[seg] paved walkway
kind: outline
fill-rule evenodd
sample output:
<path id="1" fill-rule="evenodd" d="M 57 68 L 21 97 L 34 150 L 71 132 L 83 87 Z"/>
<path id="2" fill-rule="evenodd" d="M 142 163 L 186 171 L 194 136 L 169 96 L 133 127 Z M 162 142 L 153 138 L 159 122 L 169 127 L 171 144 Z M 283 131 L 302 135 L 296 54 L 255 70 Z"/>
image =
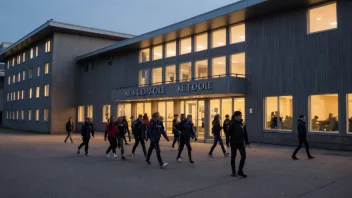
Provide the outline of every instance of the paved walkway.
<path id="1" fill-rule="evenodd" d="M 206 156 L 211 144 L 193 143 L 193 154 L 197 164 L 192 166 L 185 161 L 180 163 L 175 160 L 176 152 L 171 150 L 170 143 L 162 142 L 161 150 L 164 161 L 170 163 L 166 169 L 160 169 L 154 152 L 152 158 L 152 166 L 146 165 L 142 156 L 141 149 L 137 147 L 137 156 L 133 159 L 129 158 L 125 161 L 106 158 L 104 153 L 109 143 L 103 141 L 102 134 L 97 134 L 95 139 L 91 140 L 90 151 L 91 157 L 77 156 L 76 149 L 80 141 L 78 135 L 74 136 L 75 144 L 63 144 L 64 136 L 32 134 L 16 132 L 0 129 L 0 189 L 1 197 L 94 197 L 112 197 L 125 198 L 142 197 L 146 198 L 173 197 L 187 197 L 191 198 L 202 197 L 216 198 L 237 197 L 322 197 L 352 197 L 352 153 L 326 150 L 312 149 L 312 154 L 317 158 L 313 160 L 307 160 L 303 148 L 298 156 L 301 160 L 293 161 L 289 158 L 294 148 L 288 147 L 255 144 L 247 150 L 247 160 L 245 171 L 249 177 L 245 179 L 230 177 L 230 158 L 222 157 L 220 147 L 216 148 L 213 159 Z M 128 154 L 132 150 L 132 144 L 125 147 Z M 187 159 L 187 151 L 182 154 Z"/>

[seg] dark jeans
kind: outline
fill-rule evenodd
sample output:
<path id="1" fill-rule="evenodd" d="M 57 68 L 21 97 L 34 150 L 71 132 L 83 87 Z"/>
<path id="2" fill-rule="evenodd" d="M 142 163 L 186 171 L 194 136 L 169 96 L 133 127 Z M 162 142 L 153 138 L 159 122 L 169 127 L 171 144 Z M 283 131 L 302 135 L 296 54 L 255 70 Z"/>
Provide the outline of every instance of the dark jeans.
<path id="1" fill-rule="evenodd" d="M 67 136 L 65 140 L 65 143 L 69 137 L 72 143 L 73 141 L 71 135 L 72 131 L 68 131 L 70 132 L 67 132 Z"/>
<path id="2" fill-rule="evenodd" d="M 125 135 L 124 133 L 123 138 L 125 142 L 126 144 L 127 142 L 126 137 L 126 133 Z M 129 131 L 128 134 L 129 141 L 131 141 L 131 136 Z"/>
<path id="3" fill-rule="evenodd" d="M 135 137 L 135 143 L 132 150 L 132 154 L 134 154 L 136 149 L 139 144 L 140 142 L 142 147 L 142 148 L 145 158 L 146 156 L 146 150 L 145 143 L 143 138 Z"/>
<path id="4" fill-rule="evenodd" d="M 120 151 L 121 151 L 121 155 L 123 156 L 124 154 L 124 150 L 123 137 L 119 137 L 121 138 L 117 138 L 118 143 Z"/>
<path id="5" fill-rule="evenodd" d="M 236 173 L 236 166 L 235 159 L 236 161 L 237 150 L 239 150 L 241 157 L 239 168 L 239 172 L 243 171 L 244 166 L 246 158 L 246 153 L 245 144 L 243 143 L 231 143 L 231 161 L 232 173 Z"/>
<path id="6" fill-rule="evenodd" d="M 190 144 L 190 138 L 188 137 L 181 136 L 180 139 L 179 151 L 177 157 L 178 158 L 180 158 L 182 152 L 185 145 L 186 145 L 186 146 L 188 150 L 189 161 L 192 161 L 192 153 L 191 155 L 192 148 Z"/>
<path id="7" fill-rule="evenodd" d="M 307 139 L 304 137 L 299 137 L 299 144 L 295 150 L 293 154 L 293 156 L 296 156 L 297 152 L 298 152 L 304 143 L 305 146 L 307 155 L 310 156 L 311 156 L 311 155 L 309 151 L 309 145 Z"/>
<path id="8" fill-rule="evenodd" d="M 217 145 L 218 141 L 221 146 L 222 150 L 225 155 L 226 151 L 224 147 L 223 141 L 221 137 L 222 136 L 214 136 L 214 141 L 213 145 L 210 150 L 209 153 L 210 156 L 213 152 L 213 151 Z"/>
<path id="9" fill-rule="evenodd" d="M 152 153 L 154 149 L 156 150 L 157 154 L 157 158 L 160 166 L 164 165 L 163 164 L 163 162 L 161 156 L 160 152 L 161 154 L 159 143 L 160 139 L 155 139 L 157 140 L 150 140 L 150 146 L 148 152 L 148 154 L 146 160 L 149 161 Z"/>
<path id="10" fill-rule="evenodd" d="M 173 149 L 174 147 L 176 142 L 178 142 L 179 145 L 179 135 L 178 134 L 174 134 L 174 138 L 172 146 Z"/>
<path id="11" fill-rule="evenodd" d="M 110 145 L 107 150 L 106 153 L 107 154 L 109 154 L 111 150 L 112 150 L 114 154 L 116 154 L 117 142 L 117 138 L 115 137 L 109 136 L 108 138 Z"/>
<path id="12" fill-rule="evenodd" d="M 83 137 L 82 139 L 83 141 L 78 148 L 79 149 L 81 149 L 84 145 L 85 147 L 85 154 L 88 154 L 89 144 L 90 137 Z"/>

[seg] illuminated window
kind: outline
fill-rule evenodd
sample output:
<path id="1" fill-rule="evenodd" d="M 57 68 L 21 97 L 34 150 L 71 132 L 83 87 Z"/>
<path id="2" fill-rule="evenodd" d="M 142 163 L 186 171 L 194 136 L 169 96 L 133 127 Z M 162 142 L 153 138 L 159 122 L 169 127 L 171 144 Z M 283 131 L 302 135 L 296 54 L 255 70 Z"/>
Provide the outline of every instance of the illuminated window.
<path id="1" fill-rule="evenodd" d="M 139 84 L 140 86 L 144 86 L 148 84 L 149 84 L 149 77 L 150 79 L 149 75 L 150 77 L 149 73 L 149 69 L 144 69 L 146 70 L 140 70 L 139 73 Z"/>
<path id="2" fill-rule="evenodd" d="M 16 120 L 19 120 L 19 111 L 17 109 L 16 114 Z"/>
<path id="3" fill-rule="evenodd" d="M 151 49 L 148 48 L 140 50 L 139 57 L 139 62 L 141 63 L 148 62 L 150 59 L 150 50 Z"/>
<path id="4" fill-rule="evenodd" d="M 49 112 L 49 110 L 48 109 L 44 109 L 43 115 L 44 113 L 43 118 L 44 123 L 45 122 L 48 122 Z"/>
<path id="5" fill-rule="evenodd" d="M 21 92 L 21 99 L 24 100 L 24 95 L 25 93 L 23 89 Z"/>
<path id="6" fill-rule="evenodd" d="M 152 76 L 152 83 L 155 84 L 161 84 L 162 82 L 162 69 L 161 67 L 159 68 L 153 68 L 152 73 L 153 71 Z"/>
<path id="7" fill-rule="evenodd" d="M 29 79 L 32 79 L 33 74 L 31 73 L 33 73 L 33 69 L 31 67 L 28 72 L 29 74 Z"/>
<path id="8" fill-rule="evenodd" d="M 245 24 L 241 24 L 239 25 L 235 25 L 230 28 L 230 43 L 232 44 L 236 43 L 245 42 Z"/>
<path id="9" fill-rule="evenodd" d="M 13 92 L 13 100 L 16 101 L 16 92 Z"/>
<path id="10" fill-rule="evenodd" d="M 330 4 L 310 9 L 309 8 L 308 15 L 308 33 L 312 33 L 331 29 L 336 29 L 338 25 L 337 18 L 336 2 Z"/>
<path id="11" fill-rule="evenodd" d="M 10 61 L 8 59 L 7 64 L 7 69 L 11 68 L 10 67 Z"/>
<path id="12" fill-rule="evenodd" d="M 39 109 L 36 109 L 35 116 L 36 121 L 39 121 Z"/>
<path id="13" fill-rule="evenodd" d="M 13 58 L 12 61 L 12 67 L 16 66 L 15 65 L 15 58 Z"/>
<path id="14" fill-rule="evenodd" d="M 45 74 L 48 74 L 49 72 L 49 63 L 45 63 Z"/>
<path id="15" fill-rule="evenodd" d="M 12 111 L 12 119 L 15 120 L 15 111 Z"/>
<path id="16" fill-rule="evenodd" d="M 85 114 L 84 110 L 84 106 L 79 106 L 78 109 L 78 117 L 77 115 L 78 119 L 78 122 L 82 122 L 80 123 L 84 122 L 84 112 Z"/>
<path id="17" fill-rule="evenodd" d="M 49 96 L 49 85 L 45 85 L 44 88 L 44 96 L 47 97 Z"/>
<path id="18" fill-rule="evenodd" d="M 36 87 L 36 98 L 39 98 L 40 96 L 40 87 Z"/>
<path id="19" fill-rule="evenodd" d="M 21 120 L 24 120 L 24 112 L 25 111 L 21 110 Z"/>
<path id="20" fill-rule="evenodd" d="M 37 77 L 41 76 L 40 75 L 40 66 L 37 66 Z"/>
<path id="21" fill-rule="evenodd" d="M 226 75 L 226 56 L 221 57 L 213 58 L 212 63 L 212 76 L 213 78 L 224 77 L 222 76 Z"/>
<path id="22" fill-rule="evenodd" d="M 196 52 L 206 50 L 208 49 L 208 33 L 205 33 L 197 35 L 195 37 L 195 50 Z"/>
<path id="23" fill-rule="evenodd" d="M 176 80 L 176 65 L 169 65 L 171 66 L 166 66 L 165 69 L 165 82 L 168 83 L 174 83 Z"/>
<path id="24" fill-rule="evenodd" d="M 37 58 L 39 55 L 39 47 L 37 45 L 35 55 Z"/>
<path id="25" fill-rule="evenodd" d="M 230 70 L 231 76 L 241 77 L 244 78 L 245 72 L 245 53 L 237 53 L 239 54 L 235 54 L 231 55 L 231 61 L 230 59 L 231 65 Z"/>
<path id="26" fill-rule="evenodd" d="M 93 119 L 93 105 L 88 105 L 87 108 L 87 117 L 91 119 Z"/>
<path id="27" fill-rule="evenodd" d="M 309 111 L 310 131 L 315 132 L 317 131 L 322 132 L 335 132 L 337 133 L 339 129 L 338 120 L 338 95 L 336 94 L 327 94 L 325 95 L 312 95 L 310 96 L 309 107 Z"/>
<path id="28" fill-rule="evenodd" d="M 348 119 L 347 128 L 349 134 L 352 134 L 352 94 L 347 94 L 347 115 Z"/>
<path id="29" fill-rule="evenodd" d="M 19 54 L 17 57 L 17 63 L 15 64 L 20 64 L 21 58 L 21 56 Z"/>
<path id="30" fill-rule="evenodd" d="M 189 37 L 187 38 L 181 39 L 180 42 L 180 55 L 185 54 L 191 53 L 192 51 L 192 42 L 191 37 Z"/>
<path id="31" fill-rule="evenodd" d="M 195 64 L 195 68 L 196 66 L 195 70 L 196 74 L 195 72 L 195 78 L 198 79 L 206 79 L 208 76 L 208 60 L 203 60 L 201 61 L 197 61 Z"/>
<path id="32" fill-rule="evenodd" d="M 163 55 L 163 47 L 164 46 L 161 45 L 153 47 L 153 60 L 157 60 L 162 59 Z"/>
<path id="33" fill-rule="evenodd" d="M 11 83 L 11 78 L 12 77 L 8 76 L 8 85 L 12 84 Z"/>
<path id="34" fill-rule="evenodd" d="M 10 95 L 11 94 L 7 93 L 7 102 L 10 101 Z"/>
<path id="35" fill-rule="evenodd" d="M 29 99 L 32 99 L 32 88 L 30 88 L 29 91 Z"/>
<path id="36" fill-rule="evenodd" d="M 167 58 L 170 57 L 176 56 L 176 41 L 172 42 L 166 43 L 166 56 Z"/>
<path id="37" fill-rule="evenodd" d="M 293 97 L 291 96 L 274 96 L 272 97 L 266 97 L 265 100 L 265 129 L 274 130 L 292 130 L 293 124 L 293 115 L 292 111 Z"/>
<path id="38" fill-rule="evenodd" d="M 23 71 L 22 74 L 22 80 L 24 81 L 26 78 L 26 71 Z"/>
<path id="39" fill-rule="evenodd" d="M 26 53 L 23 53 L 22 56 L 22 62 L 24 63 L 26 60 Z"/>
<path id="40" fill-rule="evenodd" d="M 21 92 L 19 91 L 17 91 L 17 100 L 20 100 L 21 96 Z"/>
<path id="41" fill-rule="evenodd" d="M 51 51 L 51 41 L 50 40 L 46 42 L 45 45 L 45 53 L 47 53 Z"/>
<path id="42" fill-rule="evenodd" d="M 103 109 L 101 110 L 103 110 L 102 119 L 103 123 L 106 123 L 108 118 L 110 118 L 111 114 L 110 111 L 110 107 L 111 109 L 110 105 L 103 105 Z"/>
<path id="43" fill-rule="evenodd" d="M 226 45 L 226 28 L 221 28 L 223 29 L 216 30 L 212 32 L 212 48 L 214 48 L 224 46 Z"/>
<path id="44" fill-rule="evenodd" d="M 30 59 L 33 59 L 33 53 L 34 51 L 32 47 L 30 50 Z"/>
<path id="45" fill-rule="evenodd" d="M 32 119 L 32 110 L 30 108 L 28 111 L 28 120 L 31 121 Z"/>
<path id="46" fill-rule="evenodd" d="M 20 82 L 21 80 L 21 75 L 20 71 L 17 75 L 17 82 Z"/>
<path id="47" fill-rule="evenodd" d="M 181 82 L 190 81 L 192 77 L 192 66 L 191 62 L 186 62 L 188 63 L 184 63 L 180 64 L 180 73 L 179 77 Z"/>

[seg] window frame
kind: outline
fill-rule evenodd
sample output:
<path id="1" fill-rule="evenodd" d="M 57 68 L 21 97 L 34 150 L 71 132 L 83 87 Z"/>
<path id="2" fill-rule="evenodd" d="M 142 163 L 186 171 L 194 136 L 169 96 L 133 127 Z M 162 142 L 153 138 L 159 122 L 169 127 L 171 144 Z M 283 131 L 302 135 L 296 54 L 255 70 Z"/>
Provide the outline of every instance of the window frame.
<path id="1" fill-rule="evenodd" d="M 176 83 L 176 81 L 177 69 L 176 64 L 172 64 L 170 65 L 166 65 L 164 69 L 164 74 L 165 84 L 169 84 Z M 167 74 L 167 68 L 171 68 L 172 66 L 174 69 L 173 68 L 174 72 L 174 80 L 172 81 L 168 81 Z"/>
<path id="2" fill-rule="evenodd" d="M 36 46 L 35 51 L 35 57 L 38 57 L 39 55 L 39 46 Z"/>
<path id="3" fill-rule="evenodd" d="M 163 84 L 163 67 L 153 67 L 152 69 L 152 73 L 151 77 L 152 75 L 151 84 L 154 85 L 158 85 Z M 154 82 L 154 71 L 157 70 L 161 70 L 160 74 L 161 78 L 161 82 Z"/>
<path id="4" fill-rule="evenodd" d="M 47 40 L 45 43 L 45 53 L 47 53 L 51 52 L 51 40 Z"/>
<path id="5" fill-rule="evenodd" d="M 222 27 L 212 30 L 210 34 L 211 34 L 210 37 L 210 49 L 214 49 L 222 47 L 224 47 L 228 46 L 227 42 L 228 44 L 227 37 L 228 37 L 227 34 L 228 34 L 227 31 L 227 27 L 225 26 L 226 27 Z M 220 31 L 223 30 L 225 31 L 225 41 L 224 45 L 220 46 L 213 46 L 214 39 L 213 36 L 214 36 L 213 34 L 218 31 Z"/>
<path id="6" fill-rule="evenodd" d="M 178 55 L 182 55 L 191 54 L 194 50 L 192 44 L 192 36 L 187 36 L 189 37 L 186 37 L 179 39 L 179 50 Z M 190 46 L 191 46 L 190 52 L 184 53 L 182 53 L 182 41 L 184 40 L 188 40 L 189 38 L 191 42 Z"/>
<path id="7" fill-rule="evenodd" d="M 48 108 L 44 108 L 43 111 L 43 122 L 48 122 L 49 120 L 49 109 Z"/>
<path id="8" fill-rule="evenodd" d="M 193 80 L 194 79 L 193 76 L 194 75 L 193 68 L 192 61 L 187 61 L 179 63 L 179 67 L 178 71 L 179 79 L 178 81 L 181 83 L 182 82 L 189 82 Z M 182 80 L 182 74 L 181 72 L 183 63 L 184 64 L 190 64 L 190 75 L 188 79 L 186 80 Z"/>
<path id="9" fill-rule="evenodd" d="M 111 105 L 109 104 L 105 104 L 104 106 L 103 104 L 102 111 L 102 123 L 107 123 L 107 119 L 111 117 Z M 108 113 L 103 111 L 105 111 L 105 107 L 108 106 L 109 108 L 109 112 Z M 106 117 L 105 114 L 108 114 Z"/>
<path id="10" fill-rule="evenodd" d="M 49 63 L 45 63 L 44 66 L 44 71 L 45 69 L 44 74 L 45 75 L 49 74 Z"/>
<path id="11" fill-rule="evenodd" d="M 338 4 L 336 0 L 335 1 L 327 2 L 316 5 L 312 7 L 309 7 L 306 12 L 306 31 L 307 35 L 312 35 L 321 33 L 325 32 L 332 31 L 339 29 L 339 23 L 338 8 Z M 336 21 L 337 23 L 336 28 L 327 29 L 313 32 L 310 32 L 310 10 L 317 8 L 318 8 L 330 5 L 331 4 L 336 4 Z"/>
<path id="12" fill-rule="evenodd" d="M 161 45 L 156 45 L 152 47 L 152 61 L 162 60 L 164 56 L 164 49 L 163 44 L 159 44 Z M 160 48 L 161 46 L 161 57 L 157 59 L 155 59 L 155 55 L 154 54 L 155 48 Z"/>
<path id="13" fill-rule="evenodd" d="M 177 56 L 177 42 L 175 39 L 174 41 L 170 41 L 165 43 L 165 56 L 163 57 L 168 58 L 169 58 Z M 168 49 L 169 51 L 168 45 L 169 45 L 173 44 L 173 42 L 175 46 L 174 53 L 175 51 L 175 55 L 168 56 Z"/>
<path id="14" fill-rule="evenodd" d="M 49 84 L 45 84 L 47 85 L 44 85 L 44 97 L 49 97 L 50 95 L 50 88 Z"/>
<path id="15" fill-rule="evenodd" d="M 32 109 L 28 109 L 28 121 L 32 121 Z"/>
<path id="16" fill-rule="evenodd" d="M 150 85 L 152 79 L 151 78 L 151 74 L 152 70 L 151 68 L 147 68 L 145 69 L 141 69 L 139 70 L 138 79 L 138 85 L 139 87 L 148 86 Z M 140 73 L 144 71 L 148 71 L 148 75 L 147 82 L 143 84 L 141 84 L 142 73 Z"/>
<path id="17" fill-rule="evenodd" d="M 35 112 L 35 121 L 38 122 L 40 121 L 40 113 L 39 109 L 36 109 Z"/>
<path id="18" fill-rule="evenodd" d="M 83 105 L 79 106 L 77 108 L 77 122 L 80 123 L 84 123 L 85 121 L 85 106 Z M 84 115 L 80 115 L 81 113 L 81 111 L 83 111 L 82 114 Z"/>
<path id="19" fill-rule="evenodd" d="M 40 86 L 37 86 L 36 89 L 36 99 L 39 99 L 40 97 Z"/>
<path id="20" fill-rule="evenodd" d="M 230 25 L 229 28 L 229 45 L 239 44 L 241 43 L 245 43 L 246 41 L 246 22 L 244 22 L 246 21 Z M 232 27 L 241 26 L 239 25 L 244 25 L 244 41 L 238 42 L 233 42 L 232 44 L 232 33 L 231 29 Z"/>
<path id="21" fill-rule="evenodd" d="M 139 63 L 144 63 L 152 61 L 151 60 L 151 48 L 149 47 L 141 49 L 139 51 Z M 148 52 L 148 57 L 146 61 L 143 61 L 142 58 L 142 52 L 146 50 L 148 50 L 149 54 Z"/>
<path id="22" fill-rule="evenodd" d="M 211 58 L 211 78 L 220 78 L 224 77 L 228 75 L 227 72 L 227 56 L 225 55 L 221 56 L 216 56 Z M 224 66 L 225 68 L 225 73 L 223 74 L 219 74 L 215 75 L 214 72 L 214 59 L 218 59 L 216 58 L 225 58 Z M 209 71 L 209 67 L 208 65 L 208 69 Z"/>
<path id="23" fill-rule="evenodd" d="M 209 49 L 209 34 L 210 36 L 209 32 L 204 32 L 194 35 L 194 44 L 193 49 L 194 47 L 194 52 L 198 52 L 205 51 Z M 206 41 L 207 43 L 206 48 L 201 50 L 196 50 L 198 49 L 197 46 L 197 37 L 201 36 L 205 35 L 206 35 Z"/>

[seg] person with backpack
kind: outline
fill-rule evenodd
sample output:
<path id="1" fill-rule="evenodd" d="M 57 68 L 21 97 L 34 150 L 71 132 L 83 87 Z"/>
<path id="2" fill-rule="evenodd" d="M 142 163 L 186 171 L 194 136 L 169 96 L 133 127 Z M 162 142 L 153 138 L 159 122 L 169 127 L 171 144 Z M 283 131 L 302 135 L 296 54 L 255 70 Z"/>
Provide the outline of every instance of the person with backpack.
<path id="1" fill-rule="evenodd" d="M 82 126 L 81 131 L 82 141 L 83 141 L 79 146 L 77 152 L 77 154 L 80 154 L 80 150 L 84 145 L 85 147 L 85 156 L 87 157 L 89 156 L 88 151 L 89 147 L 89 143 L 91 135 L 94 139 L 94 127 L 91 121 L 90 122 L 90 118 L 87 118 L 85 122 Z"/>
<path id="2" fill-rule="evenodd" d="M 119 117 L 117 120 L 116 124 L 117 126 L 117 138 L 118 146 L 120 150 L 121 154 L 121 159 L 123 160 L 127 159 L 124 156 L 124 144 L 123 144 L 125 129 L 125 125 L 124 125 L 122 117 Z"/>
<path id="3" fill-rule="evenodd" d="M 299 144 L 295 150 L 292 156 L 292 159 L 297 160 L 299 159 L 296 156 L 297 152 L 298 152 L 304 143 L 306 150 L 306 151 L 308 158 L 308 159 L 312 159 L 316 158 L 314 157 L 310 154 L 309 148 L 309 146 L 306 136 L 307 138 L 307 130 L 306 126 L 305 117 L 304 115 L 300 115 L 298 120 L 297 123 L 297 128 L 298 134 Z"/>
<path id="4" fill-rule="evenodd" d="M 221 132 L 222 128 L 220 124 L 220 118 L 219 114 L 216 114 L 212 123 L 213 127 L 212 128 L 212 133 L 214 137 L 214 141 L 213 145 L 210 150 L 209 153 L 209 157 L 210 157 L 214 156 L 212 155 L 213 151 L 217 145 L 218 141 L 222 149 L 224 156 L 226 157 L 230 154 L 228 153 L 227 153 L 224 147 L 223 141 L 221 137 Z"/>
<path id="5" fill-rule="evenodd" d="M 178 118 L 178 114 L 174 114 L 173 125 L 172 133 L 174 136 L 173 144 L 172 145 L 172 149 L 175 150 L 174 146 L 177 141 L 179 145 L 180 132 L 177 128 L 177 127 L 179 123 Z"/>
<path id="6" fill-rule="evenodd" d="M 137 117 L 139 118 L 133 122 L 132 127 L 132 134 L 134 135 L 135 143 L 132 150 L 131 156 L 134 157 L 135 155 L 135 151 L 140 142 L 140 144 L 141 144 L 145 159 L 147 157 L 145 144 L 146 134 L 145 136 L 146 126 L 143 121 L 143 117 L 141 114 Z"/>
<path id="7" fill-rule="evenodd" d="M 69 117 L 69 119 L 67 123 L 66 124 L 66 128 L 67 136 L 64 142 L 65 143 L 66 143 L 68 138 L 70 138 L 72 144 L 74 143 L 72 139 L 71 133 L 72 134 L 74 128 L 74 124 L 72 120 L 72 117 Z"/>
<path id="8" fill-rule="evenodd" d="M 126 133 L 128 134 L 129 142 L 131 142 L 131 136 L 129 128 L 128 122 L 125 115 L 124 117 L 123 115 L 122 120 L 122 121 L 125 127 L 125 130 L 123 138 L 125 142 L 126 145 L 128 145 L 126 138 Z"/>
<path id="9" fill-rule="evenodd" d="M 116 158 L 118 157 L 116 153 L 117 143 L 117 127 L 115 123 L 115 117 L 111 116 L 109 120 L 109 122 L 106 126 L 104 138 L 105 142 L 107 139 L 107 135 L 110 145 L 106 151 L 107 157 L 110 157 L 110 152 L 112 149 L 113 155 L 113 157 Z"/>
<path id="10" fill-rule="evenodd" d="M 194 126 L 192 120 L 192 116 L 190 115 L 187 116 L 187 119 L 184 119 L 184 114 L 181 114 L 181 121 L 178 128 L 181 132 L 180 137 L 180 142 L 178 154 L 176 158 L 180 163 L 181 161 L 181 154 L 185 145 L 187 146 L 189 159 L 190 164 L 195 164 L 196 162 L 192 160 L 192 152 L 191 154 L 192 148 L 190 142 L 190 138 L 195 139 L 196 142 L 198 140 L 194 131 Z"/>
<path id="11" fill-rule="evenodd" d="M 229 118 L 229 117 L 228 113 L 225 117 L 225 119 L 223 123 L 223 130 L 225 134 L 225 136 L 226 136 L 228 129 L 229 126 L 231 121 Z"/>
<path id="12" fill-rule="evenodd" d="M 147 129 L 147 136 L 150 140 L 150 146 L 148 150 L 147 158 L 146 158 L 145 162 L 150 165 L 151 164 L 150 159 L 152 153 L 154 149 L 155 149 L 157 153 L 157 157 L 160 167 L 161 168 L 165 167 L 169 164 L 163 162 L 161 156 L 160 152 L 161 153 L 159 144 L 161 135 L 163 135 L 166 140 L 169 141 L 169 139 L 167 135 L 163 129 L 162 128 L 160 120 L 160 115 L 158 112 L 154 113 L 153 112 L 152 118 Z"/>

